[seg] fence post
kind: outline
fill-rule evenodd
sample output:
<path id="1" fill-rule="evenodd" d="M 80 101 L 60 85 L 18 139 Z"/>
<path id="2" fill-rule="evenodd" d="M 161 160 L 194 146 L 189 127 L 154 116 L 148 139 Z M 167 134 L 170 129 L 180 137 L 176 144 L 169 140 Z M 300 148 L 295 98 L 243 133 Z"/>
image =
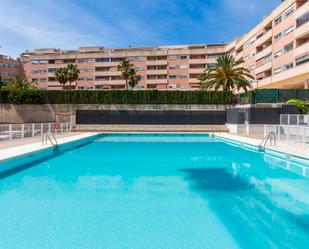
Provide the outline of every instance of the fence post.
<path id="1" fill-rule="evenodd" d="M 51 123 L 48 123 L 48 132 L 51 132 Z"/>
<path id="2" fill-rule="evenodd" d="M 44 125 L 45 124 L 41 123 L 41 136 L 43 136 L 44 130 Z"/>
<path id="3" fill-rule="evenodd" d="M 35 125 L 33 123 L 32 125 L 32 137 L 34 137 L 34 129 Z"/>
<path id="4" fill-rule="evenodd" d="M 290 142 L 290 133 L 289 126 L 285 127 L 287 128 L 287 140 L 289 144 Z"/>
<path id="5" fill-rule="evenodd" d="M 63 133 L 63 123 L 60 124 L 61 129 L 61 133 Z"/>
<path id="6" fill-rule="evenodd" d="M 13 136 L 12 135 L 12 126 L 10 123 L 9 128 L 9 140 L 12 140 Z"/>
<path id="7" fill-rule="evenodd" d="M 21 127 L 21 137 L 23 140 L 24 136 L 24 124 L 22 124 Z"/>

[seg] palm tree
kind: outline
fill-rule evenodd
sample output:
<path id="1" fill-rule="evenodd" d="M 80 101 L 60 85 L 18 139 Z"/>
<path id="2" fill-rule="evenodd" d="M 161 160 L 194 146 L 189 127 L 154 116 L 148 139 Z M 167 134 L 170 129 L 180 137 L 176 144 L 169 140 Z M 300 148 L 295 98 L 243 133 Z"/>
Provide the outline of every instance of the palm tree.
<path id="1" fill-rule="evenodd" d="M 67 68 L 58 68 L 55 72 L 55 77 L 57 81 L 61 84 L 63 89 L 65 88 L 65 85 L 68 81 L 68 77 Z"/>
<path id="2" fill-rule="evenodd" d="M 79 77 L 80 71 L 77 67 L 77 65 L 73 64 L 68 64 L 67 67 L 67 77 L 69 84 L 70 90 L 71 88 L 71 84 L 72 82 L 76 82 L 77 81 Z"/>
<path id="3" fill-rule="evenodd" d="M 137 84 L 138 86 L 138 84 L 141 79 L 141 75 L 138 75 L 135 69 L 133 68 L 131 68 L 130 72 L 129 70 L 128 84 L 131 88 L 132 90 Z"/>
<path id="4" fill-rule="evenodd" d="M 224 90 L 232 90 L 236 88 L 238 90 L 242 89 L 247 92 L 247 88 L 251 88 L 253 86 L 248 79 L 253 79 L 253 76 L 251 75 L 249 70 L 240 66 L 244 61 L 242 60 L 236 61 L 232 55 L 225 55 L 217 58 L 217 65 L 214 67 L 206 69 L 203 75 L 200 76 L 199 79 L 201 82 L 201 89 L 206 89 L 204 90 L 211 89 L 218 90 L 220 87 Z"/>
<path id="5" fill-rule="evenodd" d="M 126 88 L 128 91 L 128 85 L 130 74 L 130 72 L 133 68 L 134 70 L 134 64 L 133 64 L 129 61 L 126 59 L 122 61 L 118 66 L 118 71 L 122 72 L 121 77 L 125 80 L 126 84 Z"/>
<path id="6" fill-rule="evenodd" d="M 11 79 L 9 80 L 9 84 L 7 88 L 14 90 L 28 90 L 36 88 L 36 84 L 31 82 L 28 82 L 27 79 L 26 79 L 21 76 L 16 76 L 16 78 L 15 79 Z"/>

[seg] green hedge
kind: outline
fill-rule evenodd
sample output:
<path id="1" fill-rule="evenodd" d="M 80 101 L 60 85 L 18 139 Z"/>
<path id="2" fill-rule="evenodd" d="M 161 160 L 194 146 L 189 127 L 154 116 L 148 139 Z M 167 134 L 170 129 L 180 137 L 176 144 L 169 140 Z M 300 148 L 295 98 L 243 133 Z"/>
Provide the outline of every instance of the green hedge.
<path id="1" fill-rule="evenodd" d="M 165 91 L 151 90 L 143 91 L 121 90 L 97 91 L 75 90 L 40 90 L 16 91 L 0 90 L 0 103 L 19 104 L 231 104 L 233 95 L 230 91 Z"/>
<path id="2" fill-rule="evenodd" d="M 250 91 L 246 93 L 239 94 L 237 97 L 237 103 L 240 104 L 246 104 L 267 103 L 285 103 L 287 100 L 292 99 L 298 99 L 306 101 L 309 101 L 309 89 L 255 89 L 257 90 Z"/>

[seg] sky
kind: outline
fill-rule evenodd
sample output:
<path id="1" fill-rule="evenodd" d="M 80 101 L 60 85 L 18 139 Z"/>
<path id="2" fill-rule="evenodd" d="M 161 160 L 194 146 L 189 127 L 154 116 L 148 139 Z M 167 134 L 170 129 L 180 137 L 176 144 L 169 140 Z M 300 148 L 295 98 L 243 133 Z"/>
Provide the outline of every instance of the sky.
<path id="1" fill-rule="evenodd" d="M 38 48 L 76 49 L 81 46 L 102 46 L 108 48 L 172 45 L 228 42 L 247 32 L 261 21 L 263 17 L 274 9 L 282 1 L 278 0 L 0 0 L 0 53 L 17 57 L 21 52 Z"/>

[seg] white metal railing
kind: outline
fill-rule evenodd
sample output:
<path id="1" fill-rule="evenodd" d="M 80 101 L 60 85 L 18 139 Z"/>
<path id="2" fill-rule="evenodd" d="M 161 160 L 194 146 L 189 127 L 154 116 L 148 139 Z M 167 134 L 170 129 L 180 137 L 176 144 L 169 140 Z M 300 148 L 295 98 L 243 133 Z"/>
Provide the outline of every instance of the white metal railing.
<path id="1" fill-rule="evenodd" d="M 42 123 L 20 124 L 0 124 L 0 141 L 12 140 L 15 139 L 20 139 L 32 137 L 37 137 L 41 136 L 45 133 L 47 132 L 60 133 L 68 132 L 71 130 L 71 126 L 69 122 L 65 122 L 67 123 Z"/>
<path id="2" fill-rule="evenodd" d="M 309 115 L 291 114 L 281 114 L 280 117 L 280 124 L 283 125 L 289 125 L 304 126 L 308 126 L 309 128 Z"/>
<path id="3" fill-rule="evenodd" d="M 309 126 L 286 125 L 265 125 L 264 128 L 264 135 L 266 135 L 272 132 L 275 134 L 278 142 L 293 143 L 295 143 L 300 144 L 305 146 L 309 146 Z"/>

